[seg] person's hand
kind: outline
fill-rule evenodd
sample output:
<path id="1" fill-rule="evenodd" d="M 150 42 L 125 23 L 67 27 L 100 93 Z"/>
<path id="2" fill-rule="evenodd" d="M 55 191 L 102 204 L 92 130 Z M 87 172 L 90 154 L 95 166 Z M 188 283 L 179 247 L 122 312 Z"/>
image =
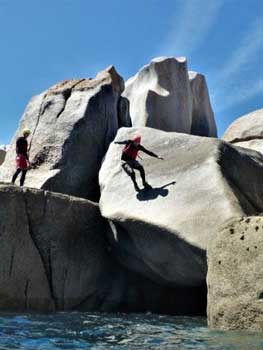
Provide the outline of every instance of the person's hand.
<path id="1" fill-rule="evenodd" d="M 158 156 L 158 159 L 163 160 L 164 160 L 164 158 L 160 156 Z"/>

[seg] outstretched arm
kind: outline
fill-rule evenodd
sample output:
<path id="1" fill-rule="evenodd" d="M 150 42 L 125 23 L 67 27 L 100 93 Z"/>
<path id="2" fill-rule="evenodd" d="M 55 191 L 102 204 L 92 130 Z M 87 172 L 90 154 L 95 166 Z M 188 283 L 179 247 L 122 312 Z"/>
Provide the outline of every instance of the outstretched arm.
<path id="1" fill-rule="evenodd" d="M 139 149 L 141 151 L 142 151 L 147 154 L 151 156 L 159 159 L 163 159 L 163 158 L 148 150 L 142 146 L 140 144 Z"/>
<path id="2" fill-rule="evenodd" d="M 114 144 L 125 144 L 125 146 L 128 142 L 128 140 L 123 140 L 125 141 L 115 141 Z"/>

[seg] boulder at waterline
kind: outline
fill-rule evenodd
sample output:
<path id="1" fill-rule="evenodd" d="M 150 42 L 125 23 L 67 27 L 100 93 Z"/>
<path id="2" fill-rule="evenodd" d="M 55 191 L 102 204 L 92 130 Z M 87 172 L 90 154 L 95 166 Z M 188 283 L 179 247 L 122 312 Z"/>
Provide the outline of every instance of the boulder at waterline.
<path id="1" fill-rule="evenodd" d="M 153 188 L 136 193 L 130 178 L 122 169 L 120 159 L 122 146 L 112 143 L 107 154 L 99 174 L 101 190 L 100 208 L 103 216 L 111 220 L 116 231 L 112 237 L 112 244 L 115 248 L 119 260 L 124 266 L 145 276 L 163 285 L 190 287 L 199 286 L 205 283 L 207 268 L 206 261 L 206 253 L 207 243 L 214 237 L 214 233 L 223 223 L 232 218 L 246 214 L 255 214 L 263 209 L 263 186 L 262 177 L 263 163 L 256 160 L 246 153 L 245 149 L 239 150 L 226 143 L 216 139 L 189 135 L 178 133 L 169 133 L 149 128 L 121 128 L 116 137 L 118 141 L 130 139 L 134 135 L 139 133 L 142 137 L 142 145 L 165 158 L 163 161 L 143 154 L 141 161 L 145 168 L 146 178 Z"/>
<path id="2" fill-rule="evenodd" d="M 223 228 L 219 232 L 210 243 L 208 247 L 208 274 L 207 278 L 208 290 L 208 322 L 210 327 L 224 330 L 229 329 L 242 329 L 258 331 L 263 331 L 263 275 L 262 271 L 263 261 L 263 217 L 256 216 L 254 217 L 248 217 L 238 218 L 229 223 Z"/>
<path id="3" fill-rule="evenodd" d="M 142 68 L 135 76 L 130 78 L 126 83 L 123 95 L 129 101 L 130 107 L 130 114 L 133 126 L 138 127 L 146 126 L 166 131 L 172 131 L 197 134 L 207 136 L 216 136 L 217 134 L 213 112 L 209 100 L 209 96 L 204 76 L 192 72 L 189 76 L 185 57 L 178 58 L 170 57 L 160 57 L 154 59 L 147 65 Z"/>
<path id="4" fill-rule="evenodd" d="M 224 140 L 238 146 L 258 151 L 258 152 L 263 153 L 263 109 L 259 109 L 237 119 L 231 124 L 225 132 L 223 136 Z"/>
<path id="5" fill-rule="evenodd" d="M 5 162 L 0 171 L 0 179 L 5 182 L 10 181 L 15 165 L 15 146 L 16 138 L 21 135 L 22 131 L 25 127 L 32 131 L 29 141 L 30 145 L 30 158 L 34 167 L 27 175 L 25 185 L 78 196 L 98 201 L 99 191 L 97 177 L 100 166 L 109 144 L 114 138 L 118 128 L 127 118 L 120 119 L 118 113 L 120 95 L 124 88 L 124 82 L 112 66 L 97 75 L 95 79 L 84 79 L 65 81 L 56 85 L 39 95 L 31 99 L 25 111 L 17 131 L 8 150 Z"/>
<path id="6" fill-rule="evenodd" d="M 0 272 L 0 310 L 30 310 L 41 311 L 77 309 L 88 310 L 105 310 L 114 308 L 120 301 L 120 297 L 116 291 L 112 292 L 114 283 L 118 280 L 118 270 L 116 270 L 107 250 L 108 246 L 106 238 L 106 233 L 109 228 L 108 222 L 101 217 L 98 205 L 87 200 L 42 190 L 30 189 L 22 189 L 15 186 L 0 185 L 0 237 L 1 241 L 0 250 L 1 267 Z"/>
<path id="7" fill-rule="evenodd" d="M 55 311 L 64 310 L 126 312 L 142 312 L 149 311 L 169 314 L 177 314 L 200 315 L 204 314 L 206 305 L 206 292 L 200 292 L 200 288 L 185 289 L 181 288 L 173 288 L 155 283 L 141 275 L 124 268 L 116 261 L 108 239 L 111 235 L 111 231 L 107 221 L 100 216 L 98 205 L 87 200 L 42 190 L 18 187 L 10 185 L 0 184 L 0 258 L 1 262 L 0 275 L 0 311 Z"/>

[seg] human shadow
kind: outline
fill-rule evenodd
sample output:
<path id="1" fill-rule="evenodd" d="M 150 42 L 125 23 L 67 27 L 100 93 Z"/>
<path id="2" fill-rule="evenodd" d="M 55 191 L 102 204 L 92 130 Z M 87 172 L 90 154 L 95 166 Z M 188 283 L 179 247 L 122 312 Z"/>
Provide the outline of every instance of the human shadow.
<path id="1" fill-rule="evenodd" d="M 168 195 L 169 191 L 166 187 L 173 185 L 177 182 L 173 181 L 160 187 L 150 188 L 145 188 L 139 191 L 136 196 L 138 200 L 143 201 L 153 200 L 157 198 L 159 196 L 165 197 Z"/>

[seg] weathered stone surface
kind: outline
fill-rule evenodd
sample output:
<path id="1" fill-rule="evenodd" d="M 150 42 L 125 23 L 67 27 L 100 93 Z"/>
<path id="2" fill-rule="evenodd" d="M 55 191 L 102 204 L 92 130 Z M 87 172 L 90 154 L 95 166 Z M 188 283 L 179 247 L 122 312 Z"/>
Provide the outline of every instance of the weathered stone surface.
<path id="1" fill-rule="evenodd" d="M 30 159 L 35 167 L 27 175 L 25 185 L 97 200 L 99 195 L 99 191 L 97 177 L 101 162 L 110 143 L 113 139 L 119 126 L 119 117 L 118 112 L 120 95 L 124 88 L 124 82 L 112 66 L 97 75 L 95 79 L 88 79 L 70 80 L 57 84 L 41 94 L 32 98 L 25 111 L 18 129 L 7 154 L 6 160 L 1 168 L 0 177 L 1 181 L 10 181 L 14 169 L 15 147 L 15 139 L 20 135 L 23 128 L 28 128 L 33 132 L 29 139 L 30 145 Z M 126 118 L 121 118 L 121 126 L 125 125 Z"/>
<path id="2" fill-rule="evenodd" d="M 204 75 L 195 72 L 189 71 L 189 77 L 192 94 L 192 121 L 190 134 L 203 136 L 217 137 L 217 130 L 215 122 L 214 115 L 209 98 L 209 94 L 206 82 Z"/>
<path id="3" fill-rule="evenodd" d="M 207 243 L 214 237 L 214 233 L 225 222 L 234 217 L 255 213 L 262 210 L 263 204 L 262 162 L 250 156 L 245 149 L 238 150 L 230 145 L 217 139 L 187 135 L 178 133 L 168 133 L 149 128 L 123 128 L 118 131 L 116 140 L 123 140 L 131 138 L 135 134 L 140 134 L 142 138 L 142 145 L 165 158 L 163 161 L 142 154 L 147 179 L 154 189 L 135 193 L 130 177 L 122 170 L 120 158 L 122 146 L 112 143 L 107 154 L 99 175 L 101 190 L 100 208 L 103 216 L 113 221 L 115 228 L 115 233 L 111 243 L 115 246 L 119 261 L 130 269 L 148 277 L 159 284 L 177 286 L 199 286 L 205 283 L 207 269 L 206 260 L 206 253 Z"/>
<path id="4" fill-rule="evenodd" d="M 223 137 L 224 140 L 241 147 L 252 149 L 257 151 L 263 153 L 263 109 L 259 109 L 237 119 L 230 125 L 224 134 Z"/>
<path id="5" fill-rule="evenodd" d="M 106 233 L 109 228 L 108 223 L 101 218 L 98 206 L 86 200 L 41 190 L 23 189 L 13 186 L 0 185 L 0 258 L 1 262 L 0 275 L 0 309 L 15 310 L 38 310 L 42 311 L 75 309 L 88 310 L 106 310 L 118 306 L 120 301 L 120 295 L 114 290 L 117 286 L 119 271 L 116 269 L 107 249 Z"/>
<path id="6" fill-rule="evenodd" d="M 207 278 L 208 290 L 208 322 L 210 327 L 220 329 L 242 329 L 258 331 L 263 331 L 263 275 L 262 271 L 263 261 L 263 217 L 238 218 L 228 223 L 214 238 L 210 243 L 208 247 L 208 274 Z"/>
<path id="7" fill-rule="evenodd" d="M 5 150 L 0 148 L 0 167 L 2 165 L 5 159 L 6 153 L 6 151 Z"/>
<path id="8" fill-rule="evenodd" d="M 107 221 L 101 217 L 98 206 L 86 200 L 41 190 L 21 188 L 2 184 L 0 188 L 0 259 L 1 263 L 0 272 L 0 310 L 17 311 L 49 311 L 60 310 L 142 312 L 149 311 L 177 314 L 204 314 L 206 302 L 206 293 L 200 293 L 200 288 L 183 289 L 166 286 L 156 283 L 119 265 L 114 256 L 114 248 L 110 246 L 111 231 Z"/>
<path id="9" fill-rule="evenodd" d="M 166 131 L 174 131 L 178 132 L 198 134 L 206 136 L 216 136 L 217 133 L 212 109 L 209 100 L 208 92 L 205 80 L 203 76 L 196 73 L 192 73 L 188 75 L 186 58 L 160 57 L 151 61 L 149 65 L 144 66 L 137 74 L 126 82 L 123 96 L 129 101 L 130 107 L 130 114 L 132 121 L 132 125 L 136 127 L 146 126 Z"/>

